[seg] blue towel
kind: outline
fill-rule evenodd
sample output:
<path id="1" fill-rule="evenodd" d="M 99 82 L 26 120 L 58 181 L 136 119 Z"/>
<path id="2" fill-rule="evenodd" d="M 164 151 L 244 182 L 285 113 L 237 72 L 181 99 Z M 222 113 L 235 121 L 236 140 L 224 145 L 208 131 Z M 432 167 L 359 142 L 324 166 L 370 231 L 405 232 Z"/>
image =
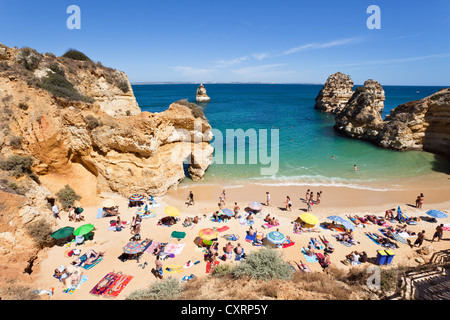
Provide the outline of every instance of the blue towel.
<path id="1" fill-rule="evenodd" d="M 247 241 L 253 242 L 256 238 L 256 234 L 255 234 L 252 236 L 251 236 L 247 234 L 246 238 L 244 239 Z"/>
<path id="2" fill-rule="evenodd" d="M 306 261 L 311 263 L 314 262 L 318 262 L 318 260 L 316 256 L 317 255 L 309 256 L 306 251 L 302 248 L 301 252 L 302 252 L 306 260 Z"/>
<path id="3" fill-rule="evenodd" d="M 99 219 L 97 218 L 102 218 L 103 214 L 103 208 L 99 208 L 97 212 L 97 214 L 96 218 Z"/>

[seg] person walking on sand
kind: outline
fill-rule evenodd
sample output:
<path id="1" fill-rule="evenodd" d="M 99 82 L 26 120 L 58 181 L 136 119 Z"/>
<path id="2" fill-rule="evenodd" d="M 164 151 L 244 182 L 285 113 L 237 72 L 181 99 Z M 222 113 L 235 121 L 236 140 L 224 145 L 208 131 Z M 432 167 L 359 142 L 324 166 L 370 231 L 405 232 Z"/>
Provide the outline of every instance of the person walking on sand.
<path id="1" fill-rule="evenodd" d="M 421 193 L 416 202 L 417 206 L 416 204 L 417 208 L 422 208 L 423 203 L 424 201 L 424 197 L 423 193 Z"/>
<path id="2" fill-rule="evenodd" d="M 313 211 L 312 210 L 313 201 L 311 198 L 307 203 L 307 212 Z"/>
<path id="3" fill-rule="evenodd" d="M 194 205 L 195 204 L 194 201 L 194 196 L 192 191 L 191 190 L 188 196 L 188 200 L 187 204 L 188 208 L 190 205 Z"/>
<path id="4" fill-rule="evenodd" d="M 305 202 L 307 203 L 309 199 L 310 191 L 310 189 L 308 189 L 305 196 Z"/>
<path id="5" fill-rule="evenodd" d="M 270 193 L 268 192 L 266 192 L 266 205 L 269 206 L 270 204 Z"/>
<path id="6" fill-rule="evenodd" d="M 289 196 L 287 196 L 286 201 L 286 210 L 292 211 L 291 206 L 292 208 L 292 204 Z"/>
<path id="7" fill-rule="evenodd" d="M 61 219 L 59 209 L 56 203 L 56 201 L 52 207 L 52 211 L 55 218 L 57 218 Z"/>
<path id="8" fill-rule="evenodd" d="M 221 195 L 224 201 L 226 200 L 226 194 L 224 189 L 222 192 L 222 195 Z"/>
<path id="9" fill-rule="evenodd" d="M 234 209 L 234 217 L 237 219 L 239 215 L 239 212 L 240 208 L 237 203 L 238 202 L 235 202 Z"/>
<path id="10" fill-rule="evenodd" d="M 444 224 L 440 224 L 437 228 L 436 226 L 436 230 L 434 234 L 431 242 L 434 242 L 435 238 L 438 238 L 438 243 L 442 238 L 444 229 L 443 231 Z"/>

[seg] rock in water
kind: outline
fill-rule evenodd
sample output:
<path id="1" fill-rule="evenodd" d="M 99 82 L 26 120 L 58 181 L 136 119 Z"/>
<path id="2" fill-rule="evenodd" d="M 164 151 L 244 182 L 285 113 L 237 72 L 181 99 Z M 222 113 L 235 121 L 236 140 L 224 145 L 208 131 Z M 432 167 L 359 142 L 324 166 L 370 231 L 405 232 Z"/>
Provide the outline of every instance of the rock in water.
<path id="1" fill-rule="evenodd" d="M 379 83 L 373 80 L 367 80 L 363 87 L 356 88 L 355 92 L 342 110 L 335 116 L 335 126 L 336 130 L 354 138 L 374 141 L 383 128 L 384 123 L 381 115 L 384 107 L 384 91 Z"/>
<path id="2" fill-rule="evenodd" d="M 197 90 L 196 95 L 196 101 L 199 102 L 208 102 L 210 101 L 210 97 L 206 94 L 206 90 L 202 83 L 200 85 Z"/>
<path id="3" fill-rule="evenodd" d="M 353 87 L 353 82 L 350 76 L 342 73 L 338 72 L 329 76 L 325 84 L 321 90 L 316 98 L 314 109 L 324 112 L 337 114 L 342 110 L 354 93 L 352 89 Z"/>

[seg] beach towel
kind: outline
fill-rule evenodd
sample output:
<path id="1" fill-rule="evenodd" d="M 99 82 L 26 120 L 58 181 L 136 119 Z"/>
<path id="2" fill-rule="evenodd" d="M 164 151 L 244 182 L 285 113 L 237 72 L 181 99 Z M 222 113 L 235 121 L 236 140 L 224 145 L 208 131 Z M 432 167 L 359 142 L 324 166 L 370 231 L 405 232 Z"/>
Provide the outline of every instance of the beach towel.
<path id="1" fill-rule="evenodd" d="M 223 232 L 229 229 L 229 227 L 227 226 L 223 226 L 225 227 L 222 227 L 215 230 L 220 233 L 221 232 Z"/>
<path id="2" fill-rule="evenodd" d="M 256 238 L 256 234 L 255 234 L 251 236 L 247 234 L 246 238 L 244 239 L 248 242 L 253 242 Z"/>
<path id="3" fill-rule="evenodd" d="M 208 261 L 206 265 L 206 273 L 210 273 L 212 268 L 211 267 L 211 262 Z M 218 261 L 214 261 L 214 266 L 217 266 L 220 262 Z"/>
<path id="4" fill-rule="evenodd" d="M 382 245 L 378 242 L 377 238 L 377 236 L 376 238 L 373 234 L 367 233 L 365 233 L 369 238 L 370 239 L 375 243 L 378 245 Z"/>
<path id="5" fill-rule="evenodd" d="M 264 225 L 263 223 L 263 228 L 269 229 L 273 227 L 279 226 L 279 223 L 278 223 L 275 225 L 270 225 L 269 223 L 265 223 Z"/>
<path id="6" fill-rule="evenodd" d="M 323 247 L 319 240 L 316 239 L 316 242 L 320 245 L 316 246 L 312 238 L 310 238 L 310 244 L 316 248 L 317 249 L 323 249 Z"/>
<path id="7" fill-rule="evenodd" d="M 450 224 L 444 224 L 443 229 L 445 231 L 450 231 Z"/>
<path id="8" fill-rule="evenodd" d="M 116 298 L 125 287 L 133 278 L 133 276 L 129 275 L 122 274 L 121 272 L 116 273 L 110 272 L 95 286 L 91 290 L 89 293 L 93 295 L 101 296 L 109 298 Z"/>
<path id="9" fill-rule="evenodd" d="M 150 244 L 150 245 L 144 252 L 151 254 L 153 254 L 154 250 L 157 248 L 160 243 L 161 242 L 156 241 L 152 241 Z"/>
<path id="10" fill-rule="evenodd" d="M 97 212 L 97 214 L 96 218 L 98 219 L 103 217 L 103 210 L 104 212 L 103 208 L 99 208 Z"/>
<path id="11" fill-rule="evenodd" d="M 296 243 L 291 240 L 288 240 L 289 242 L 282 245 L 282 248 L 287 248 L 292 246 Z"/>
<path id="12" fill-rule="evenodd" d="M 308 254 L 304 249 L 303 247 L 301 250 L 301 251 L 304 256 L 306 261 L 311 263 L 316 262 L 318 262 L 318 260 L 316 256 L 317 255 L 309 256 Z"/>
<path id="13" fill-rule="evenodd" d="M 306 264 L 301 262 L 299 263 L 295 262 L 298 268 L 301 272 L 307 272 L 307 273 L 311 272 L 309 268 Z"/>
<path id="14" fill-rule="evenodd" d="M 80 282 L 75 286 L 71 286 L 73 285 L 68 286 L 67 288 L 63 290 L 64 293 L 73 294 L 73 292 L 81 286 L 81 284 L 82 284 L 87 281 L 88 277 L 89 276 L 83 275 L 80 280 Z"/>
<path id="15" fill-rule="evenodd" d="M 179 273 L 184 271 L 184 267 L 180 265 L 169 265 L 165 267 L 164 266 L 163 273 L 173 274 L 174 273 Z"/>
<path id="16" fill-rule="evenodd" d="M 102 261 L 103 260 L 103 256 L 101 256 L 97 258 L 92 264 L 88 265 L 84 265 L 83 268 L 86 270 L 88 270 L 92 268 Z"/>
<path id="17" fill-rule="evenodd" d="M 170 255 L 171 254 L 175 255 L 181 253 L 181 252 L 186 244 L 187 243 L 180 243 L 176 244 L 172 243 L 168 243 L 164 248 L 162 254 Z"/>
<path id="18" fill-rule="evenodd" d="M 338 240 L 337 235 L 334 235 L 335 239 L 336 237 L 337 242 L 338 242 L 348 247 L 350 247 L 354 244 L 344 241 Z"/>
<path id="19" fill-rule="evenodd" d="M 239 236 L 234 234 L 229 234 L 222 236 L 227 240 L 233 241 L 237 241 L 239 238 Z"/>
<path id="20" fill-rule="evenodd" d="M 179 240 L 183 239 L 186 235 L 186 233 L 184 232 L 174 231 L 171 233 L 171 237 L 174 238 L 178 239 Z"/>

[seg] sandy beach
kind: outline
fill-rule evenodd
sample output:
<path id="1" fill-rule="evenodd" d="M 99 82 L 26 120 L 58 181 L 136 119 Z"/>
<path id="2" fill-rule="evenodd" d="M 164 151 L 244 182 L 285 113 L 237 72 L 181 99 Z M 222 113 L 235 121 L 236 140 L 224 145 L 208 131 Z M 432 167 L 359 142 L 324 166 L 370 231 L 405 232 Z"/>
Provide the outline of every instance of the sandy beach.
<path id="1" fill-rule="evenodd" d="M 128 207 L 128 198 L 113 194 L 104 194 L 96 200 L 97 206 L 84 207 L 85 222 L 68 222 L 67 213 L 63 213 L 58 221 L 60 227 L 67 226 L 77 227 L 87 223 L 95 224 L 94 239 L 76 247 L 84 253 L 91 249 L 106 252 L 102 261 L 89 270 L 77 269 L 89 278 L 71 294 L 62 291 L 67 287 L 53 277 L 54 270 L 63 264 L 71 271 L 77 270 L 71 263 L 76 257 L 68 257 L 65 253 L 75 248 L 75 244 L 61 247 L 57 246 L 47 249 L 35 267 L 34 277 L 36 281 L 34 285 L 37 289 L 48 290 L 54 287 L 54 300 L 78 300 L 107 299 L 103 297 L 90 294 L 90 290 L 109 272 L 120 272 L 134 277 L 115 299 L 124 299 L 133 291 L 146 288 L 156 281 L 161 281 L 154 276 L 151 271 L 155 266 L 155 255 L 144 252 L 139 262 L 132 260 L 123 262 L 118 259 L 132 235 L 128 224 L 121 232 L 109 231 L 109 224 L 114 217 L 96 219 L 97 211 L 106 198 L 114 199 L 119 208 L 121 220 L 130 222 L 138 209 Z M 163 261 L 164 268 L 170 265 L 184 266 L 188 261 L 201 262 L 178 273 L 164 274 L 165 278 L 171 276 L 178 279 L 192 274 L 199 278 L 208 276 L 202 250 L 193 242 L 202 228 L 220 228 L 228 225 L 229 230 L 219 233 L 219 255 L 223 254 L 223 248 L 228 241 L 222 236 L 233 233 L 241 238 L 232 244 L 240 243 L 246 253 L 261 249 L 244 240 L 249 226 L 240 225 L 239 220 L 233 218 L 225 222 L 214 222 L 210 220 L 212 213 L 218 210 L 219 197 L 224 189 L 220 186 L 207 186 L 197 185 L 170 190 L 164 197 L 155 197 L 159 206 L 151 209 L 156 217 L 143 219 L 141 230 L 142 239 L 179 244 L 186 244 L 180 253 Z M 351 268 L 340 262 L 352 251 L 366 251 L 369 257 L 375 257 L 377 250 L 384 249 L 366 236 L 364 232 L 378 232 L 379 225 L 370 224 L 363 228 L 355 228 L 355 239 L 359 242 L 351 248 L 338 243 L 333 236 L 336 232 L 315 226 L 321 232 L 304 232 L 300 234 L 293 233 L 293 221 L 306 211 L 306 204 L 299 198 L 304 198 L 307 187 L 274 187 L 248 185 L 226 189 L 226 207 L 232 209 L 235 201 L 239 206 L 241 215 L 245 214 L 244 210 L 250 201 L 257 201 L 265 204 L 267 190 L 271 195 L 270 206 L 263 205 L 261 217 L 255 217 L 253 228 L 266 234 L 276 229 L 290 237 L 295 244 L 287 248 L 275 249 L 281 252 L 286 261 L 306 261 L 300 250 L 307 245 L 311 237 L 325 236 L 336 250 L 331 256 L 332 264 L 338 268 L 347 269 Z M 413 188 L 400 191 L 378 191 L 339 187 L 311 187 L 314 194 L 320 189 L 323 193 L 321 203 L 313 206 L 312 212 L 322 223 L 331 215 L 338 215 L 345 219 L 347 215 L 358 215 L 362 217 L 368 213 L 383 217 L 386 210 L 400 206 L 402 211 L 409 217 L 425 217 L 428 210 L 435 209 L 449 213 L 450 200 L 444 188 L 424 189 L 425 201 L 422 210 L 412 206 L 419 191 Z M 444 239 L 439 242 L 430 243 L 437 224 L 422 220 L 416 225 L 409 225 L 408 229 L 415 232 L 426 230 L 426 240 L 423 245 L 432 245 L 435 251 L 449 249 L 448 232 L 444 232 Z M 409 245 L 399 244 L 392 265 L 417 265 L 415 259 L 420 256 Z M 163 210 L 168 204 L 181 209 L 180 222 L 170 227 L 157 225 L 158 220 L 166 215 Z M 268 213 L 280 221 L 279 226 L 268 229 L 263 228 L 263 219 Z M 182 222 L 185 218 L 198 216 L 202 219 L 197 225 L 183 227 Z M 186 206 L 187 195 L 192 189 L 196 205 Z M 173 231 L 186 232 L 185 238 L 178 240 L 170 237 Z M 323 272 L 318 262 L 306 263 L 312 271 Z M 287 194 L 292 198 L 292 211 L 285 211 L 285 201 Z M 450 223 L 450 217 L 437 221 L 445 224 Z M 219 262 L 235 264 L 241 263 L 233 260 Z M 412 243 L 417 238 L 411 236 Z M 148 263 L 144 269 L 140 265 Z"/>

